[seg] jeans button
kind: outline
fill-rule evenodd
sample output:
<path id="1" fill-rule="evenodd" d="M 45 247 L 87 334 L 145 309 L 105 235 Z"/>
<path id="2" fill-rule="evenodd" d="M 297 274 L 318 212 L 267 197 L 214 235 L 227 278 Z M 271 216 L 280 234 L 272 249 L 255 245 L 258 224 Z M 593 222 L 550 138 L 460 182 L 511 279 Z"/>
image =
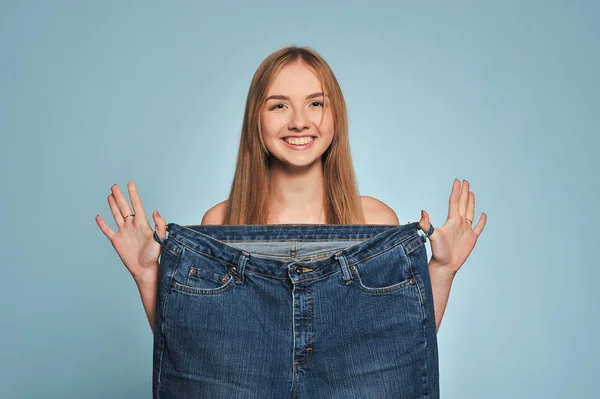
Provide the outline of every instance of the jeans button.
<path id="1" fill-rule="evenodd" d="M 297 274 L 301 274 L 302 272 L 302 267 L 300 266 L 296 266 L 295 269 L 294 269 Z"/>

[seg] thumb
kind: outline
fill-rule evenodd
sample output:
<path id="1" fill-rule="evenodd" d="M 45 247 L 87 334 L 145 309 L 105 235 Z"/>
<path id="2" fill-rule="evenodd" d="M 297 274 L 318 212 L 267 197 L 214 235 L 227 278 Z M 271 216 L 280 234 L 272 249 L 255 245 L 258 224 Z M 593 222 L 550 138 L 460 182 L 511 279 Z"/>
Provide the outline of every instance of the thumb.
<path id="1" fill-rule="evenodd" d="M 423 231 L 424 232 L 426 233 L 429 229 L 430 225 L 429 215 L 423 209 L 421 212 L 421 218 L 419 222 L 419 225 Z"/>
<path id="2" fill-rule="evenodd" d="M 152 215 L 158 236 L 163 240 L 166 236 L 166 220 L 161 216 L 157 210 L 155 210 Z"/>

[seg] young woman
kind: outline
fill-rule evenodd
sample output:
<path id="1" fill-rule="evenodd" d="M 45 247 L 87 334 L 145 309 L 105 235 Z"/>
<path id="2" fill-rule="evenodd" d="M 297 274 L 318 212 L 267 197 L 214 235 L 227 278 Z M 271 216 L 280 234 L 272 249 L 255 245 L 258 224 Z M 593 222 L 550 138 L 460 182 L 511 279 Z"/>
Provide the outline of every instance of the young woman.
<path id="1" fill-rule="evenodd" d="M 373 197 L 359 195 L 351 159 L 345 101 L 335 76 L 325 61 L 310 48 L 287 47 L 273 53 L 262 62 L 254 76 L 248 93 L 236 169 L 228 199 L 210 208 L 203 217 L 201 225 L 267 225 L 278 224 L 399 225 L 398 217 L 390 207 Z M 153 330 L 161 246 L 155 240 L 135 184 L 129 181 L 128 188 L 133 210 L 117 185 L 113 185 L 107 200 L 119 231 L 115 232 L 99 216 L 95 217 L 97 224 L 110 241 L 137 283 L 149 322 Z M 455 179 L 451 190 L 448 216 L 444 225 L 436 229 L 430 237 L 432 256 L 428 268 L 433 293 L 436 330 L 440 324 L 447 302 L 453 278 L 471 252 L 486 223 L 486 214 L 482 213 L 479 222 L 473 227 L 475 199 L 468 182 Z M 163 240 L 166 234 L 166 220 L 155 210 L 152 215 L 157 233 Z M 419 225 L 424 232 L 430 229 L 429 215 L 422 210 Z"/>

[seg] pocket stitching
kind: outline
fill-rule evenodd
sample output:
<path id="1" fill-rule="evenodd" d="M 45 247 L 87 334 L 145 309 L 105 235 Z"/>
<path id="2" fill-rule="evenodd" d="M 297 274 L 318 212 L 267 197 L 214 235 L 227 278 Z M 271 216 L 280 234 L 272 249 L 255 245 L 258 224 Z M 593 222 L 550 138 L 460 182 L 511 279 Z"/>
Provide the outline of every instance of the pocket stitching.
<path id="1" fill-rule="evenodd" d="M 412 276 L 407 279 L 389 286 L 383 287 L 368 287 L 363 284 L 357 269 L 352 272 L 357 279 L 359 288 L 363 291 L 372 294 L 383 294 L 395 292 L 414 284 L 412 281 L 414 281 Z"/>
<path id="2" fill-rule="evenodd" d="M 217 288 L 211 289 L 206 289 L 193 287 L 179 283 L 173 279 L 171 282 L 170 286 L 173 290 L 189 294 L 200 295 L 204 295 L 219 294 L 224 292 L 228 290 L 234 286 L 234 277 L 228 273 L 229 278 L 223 285 Z"/>
<path id="3" fill-rule="evenodd" d="M 224 274 L 218 274 L 211 271 L 206 270 L 192 263 L 188 270 L 186 284 L 188 286 L 193 287 L 192 282 L 196 281 L 201 282 L 208 282 L 216 284 L 219 284 Z M 221 287 L 219 287 L 211 289 L 217 289 Z M 197 286 L 193 288 L 198 288 Z"/>

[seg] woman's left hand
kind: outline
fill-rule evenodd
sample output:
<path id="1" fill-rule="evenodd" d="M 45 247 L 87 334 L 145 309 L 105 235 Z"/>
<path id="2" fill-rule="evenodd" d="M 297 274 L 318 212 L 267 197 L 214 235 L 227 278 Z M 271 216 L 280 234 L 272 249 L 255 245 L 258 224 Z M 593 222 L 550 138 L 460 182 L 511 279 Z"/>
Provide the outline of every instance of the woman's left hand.
<path id="1" fill-rule="evenodd" d="M 448 218 L 442 227 L 434 227 L 434 232 L 429 236 L 432 250 L 432 258 L 430 264 L 439 270 L 447 271 L 453 278 L 472 251 L 486 223 L 487 215 L 483 213 L 475 227 L 472 226 L 475 208 L 475 200 L 474 193 L 469 191 L 469 181 L 463 180 L 462 188 L 459 180 L 455 178 L 450 196 Z M 424 232 L 428 231 L 430 224 L 429 215 L 423 210 L 419 225 Z"/>

